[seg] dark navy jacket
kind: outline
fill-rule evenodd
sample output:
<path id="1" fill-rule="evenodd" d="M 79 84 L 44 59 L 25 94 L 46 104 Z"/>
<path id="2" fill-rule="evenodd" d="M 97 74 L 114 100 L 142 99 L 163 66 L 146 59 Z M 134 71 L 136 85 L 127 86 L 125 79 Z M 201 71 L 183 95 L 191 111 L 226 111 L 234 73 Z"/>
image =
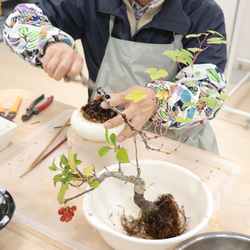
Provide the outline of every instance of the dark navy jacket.
<path id="1" fill-rule="evenodd" d="M 219 32 L 225 36 L 225 25 L 223 12 L 214 0 L 166 0 L 163 4 L 162 10 L 154 16 L 153 20 L 139 30 L 131 38 L 130 26 L 126 11 L 126 7 L 122 0 L 38 0 L 36 3 L 48 17 L 52 24 L 68 33 L 75 39 L 81 39 L 84 49 L 89 74 L 91 79 L 95 80 L 104 55 L 106 46 L 109 38 L 109 26 L 110 14 L 116 17 L 114 26 L 112 36 L 121 39 L 145 43 L 152 43 L 165 44 L 172 43 L 173 39 L 173 32 L 184 35 L 189 34 L 196 34 L 212 30 Z M 213 45 L 208 49 L 199 55 L 195 63 L 197 64 L 204 63 L 211 63 L 216 65 L 224 71 L 226 62 L 226 45 Z M 198 47 L 199 45 L 196 38 L 192 39 L 187 39 L 184 37 L 182 41 L 184 48 Z M 158 56 L 145 54 L 145 60 L 150 60 L 150 56 Z M 164 51 L 159 51 L 160 55 Z"/>

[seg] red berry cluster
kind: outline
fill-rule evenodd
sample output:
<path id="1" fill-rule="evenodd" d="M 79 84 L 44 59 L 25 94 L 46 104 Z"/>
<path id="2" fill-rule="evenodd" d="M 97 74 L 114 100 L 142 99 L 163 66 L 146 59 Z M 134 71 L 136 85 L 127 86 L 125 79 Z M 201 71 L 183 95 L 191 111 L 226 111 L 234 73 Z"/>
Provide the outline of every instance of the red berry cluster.
<path id="1" fill-rule="evenodd" d="M 58 214 L 61 215 L 60 220 L 60 221 L 65 222 L 63 221 L 67 222 L 71 221 L 74 215 L 74 213 L 77 209 L 77 207 L 75 206 L 70 206 L 72 207 L 66 206 L 68 207 L 63 207 L 58 210 Z"/>

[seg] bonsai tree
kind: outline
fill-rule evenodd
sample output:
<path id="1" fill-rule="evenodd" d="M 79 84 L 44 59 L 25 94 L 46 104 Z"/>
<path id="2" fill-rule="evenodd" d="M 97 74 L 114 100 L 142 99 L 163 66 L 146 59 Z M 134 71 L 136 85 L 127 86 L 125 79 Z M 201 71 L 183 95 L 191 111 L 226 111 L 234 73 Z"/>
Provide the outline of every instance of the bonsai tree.
<path id="1" fill-rule="evenodd" d="M 147 237 L 155 239 L 160 239 L 174 237 L 179 235 L 186 231 L 187 221 L 183 207 L 179 207 L 172 194 L 161 194 L 156 201 L 150 201 L 145 199 L 146 183 L 141 177 L 141 171 L 138 158 L 137 149 L 137 136 L 140 136 L 147 149 L 169 154 L 177 150 L 180 145 L 192 134 L 190 133 L 184 138 L 180 138 L 178 146 L 169 152 L 162 148 L 154 148 L 150 146 L 150 139 L 164 136 L 164 133 L 151 136 L 143 129 L 139 130 L 132 126 L 124 113 L 118 108 L 111 105 L 109 101 L 109 97 L 102 88 L 98 88 L 97 91 L 99 95 L 97 100 L 94 100 L 82 108 L 84 115 L 89 117 L 90 113 L 94 113 L 96 117 L 107 117 L 107 119 L 117 114 L 121 115 L 125 123 L 135 132 L 133 138 L 135 149 L 135 163 L 131 162 L 126 149 L 116 143 L 116 134 L 109 134 L 108 128 L 106 128 L 106 137 L 107 145 L 99 149 L 98 154 L 100 158 L 112 150 L 115 153 L 118 164 L 118 171 L 105 171 L 101 174 L 96 174 L 95 165 L 85 166 L 82 171 L 78 168 L 83 162 L 77 158 L 77 153 L 74 153 L 70 147 L 68 152 L 68 156 L 62 155 L 60 159 L 59 165 L 55 164 L 55 158 L 49 170 L 61 172 L 53 177 L 54 185 L 61 184 L 61 187 L 57 199 L 62 206 L 58 211 L 61 221 L 71 222 L 76 210 L 76 206 L 68 206 L 69 202 L 97 188 L 108 178 L 112 177 L 134 185 L 134 203 L 139 207 L 141 212 L 139 218 L 135 219 L 129 217 L 124 213 L 121 217 L 121 223 L 128 234 L 140 237 Z M 207 33 L 188 35 L 186 38 L 195 37 L 199 40 L 200 47 L 186 50 L 165 51 L 164 54 L 172 59 L 173 64 L 178 64 L 180 68 L 180 75 L 185 73 L 181 66 L 184 65 L 192 67 L 198 55 L 203 51 L 213 44 L 228 43 L 221 34 L 213 31 L 208 31 Z M 215 108 L 221 108 L 222 106 L 218 104 L 218 101 L 223 101 L 229 97 L 225 94 L 220 94 L 218 98 L 203 97 L 202 100 L 211 111 Z M 168 70 L 151 68 L 146 70 L 153 81 L 158 80 L 163 80 L 168 74 Z M 67 190 L 72 187 L 77 189 L 86 182 L 90 188 L 71 197 L 65 198 Z M 132 93 L 125 97 L 136 102 L 144 98 L 148 98 L 143 91 L 135 89 Z M 130 163 L 135 166 L 135 174 L 128 176 L 124 175 L 122 168 L 124 163 Z M 156 95 L 159 101 L 164 103 L 168 101 L 167 90 L 163 87 Z M 101 101 L 105 101 L 109 105 L 111 113 L 102 115 L 102 111 L 109 112 L 106 110 L 101 110 L 97 114 Z M 181 117 L 175 117 L 178 122 L 190 124 L 187 126 L 192 126 L 192 119 L 184 119 Z M 208 112 L 198 127 L 203 125 L 206 119 L 208 119 L 210 114 Z M 191 107 L 197 104 L 186 102 L 183 107 Z M 155 112 L 155 116 L 158 120 L 158 115 L 162 110 L 160 109 Z M 161 122 L 158 122 L 155 126 L 161 126 Z M 200 42 L 200 36 L 204 38 Z M 207 46 L 203 46 L 206 40 Z M 207 37 L 212 34 L 212 38 Z M 91 108 L 91 112 L 87 111 Z M 96 118 L 91 119 L 96 121 Z"/>

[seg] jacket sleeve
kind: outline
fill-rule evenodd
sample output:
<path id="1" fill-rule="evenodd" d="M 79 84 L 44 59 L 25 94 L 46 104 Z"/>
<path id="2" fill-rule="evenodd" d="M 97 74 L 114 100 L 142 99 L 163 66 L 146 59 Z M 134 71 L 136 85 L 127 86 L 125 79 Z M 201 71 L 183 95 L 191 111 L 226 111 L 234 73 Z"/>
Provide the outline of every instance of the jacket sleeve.
<path id="1" fill-rule="evenodd" d="M 66 43 L 76 50 L 76 46 L 74 40 L 70 35 L 55 27 L 51 23 L 48 19 L 43 13 L 41 9 L 34 4 L 20 4 L 15 7 L 14 11 L 10 14 L 6 21 L 4 26 L 4 30 L 3 34 L 5 43 L 9 46 L 11 50 L 17 54 L 22 58 L 31 64 L 38 67 L 42 67 L 42 62 L 43 56 L 47 47 L 52 43 L 57 42 L 62 42 Z"/>
<path id="2" fill-rule="evenodd" d="M 156 92 L 156 96 L 158 100 L 158 108 L 156 114 L 152 117 L 152 121 L 156 124 L 165 126 L 176 129 L 201 124 L 201 123 L 214 118 L 222 105 L 224 101 L 218 97 L 219 95 L 225 93 L 226 87 L 226 81 L 223 73 L 215 64 L 195 64 L 192 70 L 191 66 L 184 68 L 176 77 L 176 82 L 161 81 L 161 80 L 148 83 L 147 86 L 153 88 Z"/>

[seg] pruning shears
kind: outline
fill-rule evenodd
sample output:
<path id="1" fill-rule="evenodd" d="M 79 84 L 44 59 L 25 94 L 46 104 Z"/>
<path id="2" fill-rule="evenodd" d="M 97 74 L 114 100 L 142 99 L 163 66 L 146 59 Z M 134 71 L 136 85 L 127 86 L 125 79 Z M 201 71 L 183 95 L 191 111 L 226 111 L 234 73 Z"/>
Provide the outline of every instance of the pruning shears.
<path id="1" fill-rule="evenodd" d="M 11 120 L 16 116 L 18 110 L 22 100 L 21 96 L 19 96 L 16 101 L 14 105 L 9 109 L 8 113 L 7 114 L 4 109 L 0 104 L 0 116 L 6 119 Z"/>
<path id="2" fill-rule="evenodd" d="M 42 111 L 45 109 L 52 103 L 54 96 L 52 95 L 49 97 L 47 99 L 44 103 L 39 106 L 36 107 L 37 104 L 44 99 L 44 94 L 43 94 L 40 96 L 32 102 L 26 110 L 26 112 L 23 116 L 22 114 L 22 120 L 25 121 L 29 119 L 32 115 L 37 115 Z"/>
<path id="3" fill-rule="evenodd" d="M 80 74 L 80 79 L 74 79 L 67 76 L 64 76 L 64 79 L 68 81 L 79 82 L 83 83 L 81 84 L 85 86 L 86 86 L 91 89 L 93 90 L 97 90 L 95 89 L 97 88 L 95 82 L 91 79 L 86 77 L 84 73 L 82 71 Z"/>

